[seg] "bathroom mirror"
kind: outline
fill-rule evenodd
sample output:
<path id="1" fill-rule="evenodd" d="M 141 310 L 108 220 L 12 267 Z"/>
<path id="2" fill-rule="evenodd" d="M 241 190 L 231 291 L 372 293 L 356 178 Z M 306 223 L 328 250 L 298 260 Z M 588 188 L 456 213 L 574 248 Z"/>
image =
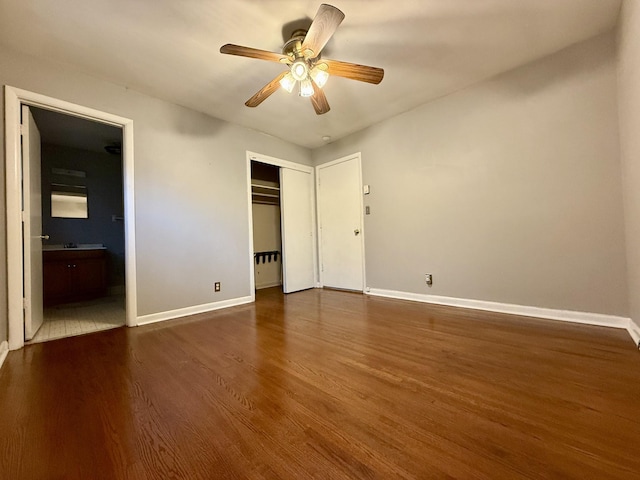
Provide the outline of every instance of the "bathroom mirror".
<path id="1" fill-rule="evenodd" d="M 58 218 L 88 218 L 88 197 L 86 187 L 82 186 L 55 184 L 51 184 L 51 216 Z"/>

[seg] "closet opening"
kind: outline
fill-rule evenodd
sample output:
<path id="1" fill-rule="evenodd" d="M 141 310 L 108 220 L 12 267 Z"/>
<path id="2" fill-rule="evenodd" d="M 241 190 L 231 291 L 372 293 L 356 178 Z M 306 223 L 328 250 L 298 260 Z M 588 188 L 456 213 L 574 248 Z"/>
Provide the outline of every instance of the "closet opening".
<path id="1" fill-rule="evenodd" d="M 252 203 L 254 262 L 254 277 L 256 290 L 275 287 L 282 287 L 282 251 L 280 185 L 280 167 L 251 160 L 251 193 Z"/>

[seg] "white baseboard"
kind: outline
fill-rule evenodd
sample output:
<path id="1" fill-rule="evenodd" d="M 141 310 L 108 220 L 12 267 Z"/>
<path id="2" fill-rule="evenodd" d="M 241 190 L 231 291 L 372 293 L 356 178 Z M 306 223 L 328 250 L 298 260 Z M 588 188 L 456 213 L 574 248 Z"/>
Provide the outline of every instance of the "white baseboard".
<path id="1" fill-rule="evenodd" d="M 570 322 L 599 326 L 628 329 L 630 318 L 610 315 L 573 311 L 552 309 L 501 303 L 432 295 L 370 288 L 366 293 L 371 295 L 434 304 L 488 311 Z"/>
<path id="2" fill-rule="evenodd" d="M 637 346 L 640 348 L 640 327 L 631 319 L 629 319 L 627 329 L 635 344 Z"/>
<path id="3" fill-rule="evenodd" d="M 137 325 L 139 326 L 164 321 L 186 316 L 204 313 L 224 308 L 250 303 L 254 301 L 253 296 L 247 296 L 216 302 L 163 312 L 141 316 L 137 317 Z"/>
<path id="4" fill-rule="evenodd" d="M 3 363 L 6 358 L 9 351 L 8 341 L 3 341 L 0 345 L 0 368 L 2 367 Z"/>

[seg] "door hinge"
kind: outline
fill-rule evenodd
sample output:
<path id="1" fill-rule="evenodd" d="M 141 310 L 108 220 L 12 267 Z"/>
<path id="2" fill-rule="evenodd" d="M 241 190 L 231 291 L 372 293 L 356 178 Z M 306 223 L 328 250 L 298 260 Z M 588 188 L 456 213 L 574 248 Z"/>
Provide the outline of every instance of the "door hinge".
<path id="1" fill-rule="evenodd" d="M 20 212 L 21 221 L 24 223 L 25 221 L 25 212 L 23 211 Z"/>
<path id="2" fill-rule="evenodd" d="M 27 299 L 25 298 L 24 297 L 22 302 L 23 306 L 23 309 L 26 310 L 27 308 Z"/>

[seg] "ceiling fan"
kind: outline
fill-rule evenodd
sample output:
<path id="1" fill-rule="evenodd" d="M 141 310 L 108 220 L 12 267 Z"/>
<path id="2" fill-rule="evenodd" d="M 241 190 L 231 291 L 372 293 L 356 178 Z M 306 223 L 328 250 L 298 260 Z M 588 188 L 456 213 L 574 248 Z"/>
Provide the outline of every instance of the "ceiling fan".
<path id="1" fill-rule="evenodd" d="M 384 69 L 322 58 L 321 51 L 333 35 L 345 16 L 337 7 L 322 3 L 308 30 L 297 29 L 293 32 L 290 39 L 283 46 L 282 53 L 278 53 L 231 44 L 226 44 L 220 48 L 220 53 L 241 56 L 286 64 L 290 68 L 284 71 L 261 89 L 244 104 L 249 107 L 256 107 L 277 90 L 279 86 L 291 93 L 299 82 L 299 96 L 309 97 L 318 116 L 328 112 L 330 108 L 322 88 L 331 75 L 379 85 L 384 75 Z"/>

